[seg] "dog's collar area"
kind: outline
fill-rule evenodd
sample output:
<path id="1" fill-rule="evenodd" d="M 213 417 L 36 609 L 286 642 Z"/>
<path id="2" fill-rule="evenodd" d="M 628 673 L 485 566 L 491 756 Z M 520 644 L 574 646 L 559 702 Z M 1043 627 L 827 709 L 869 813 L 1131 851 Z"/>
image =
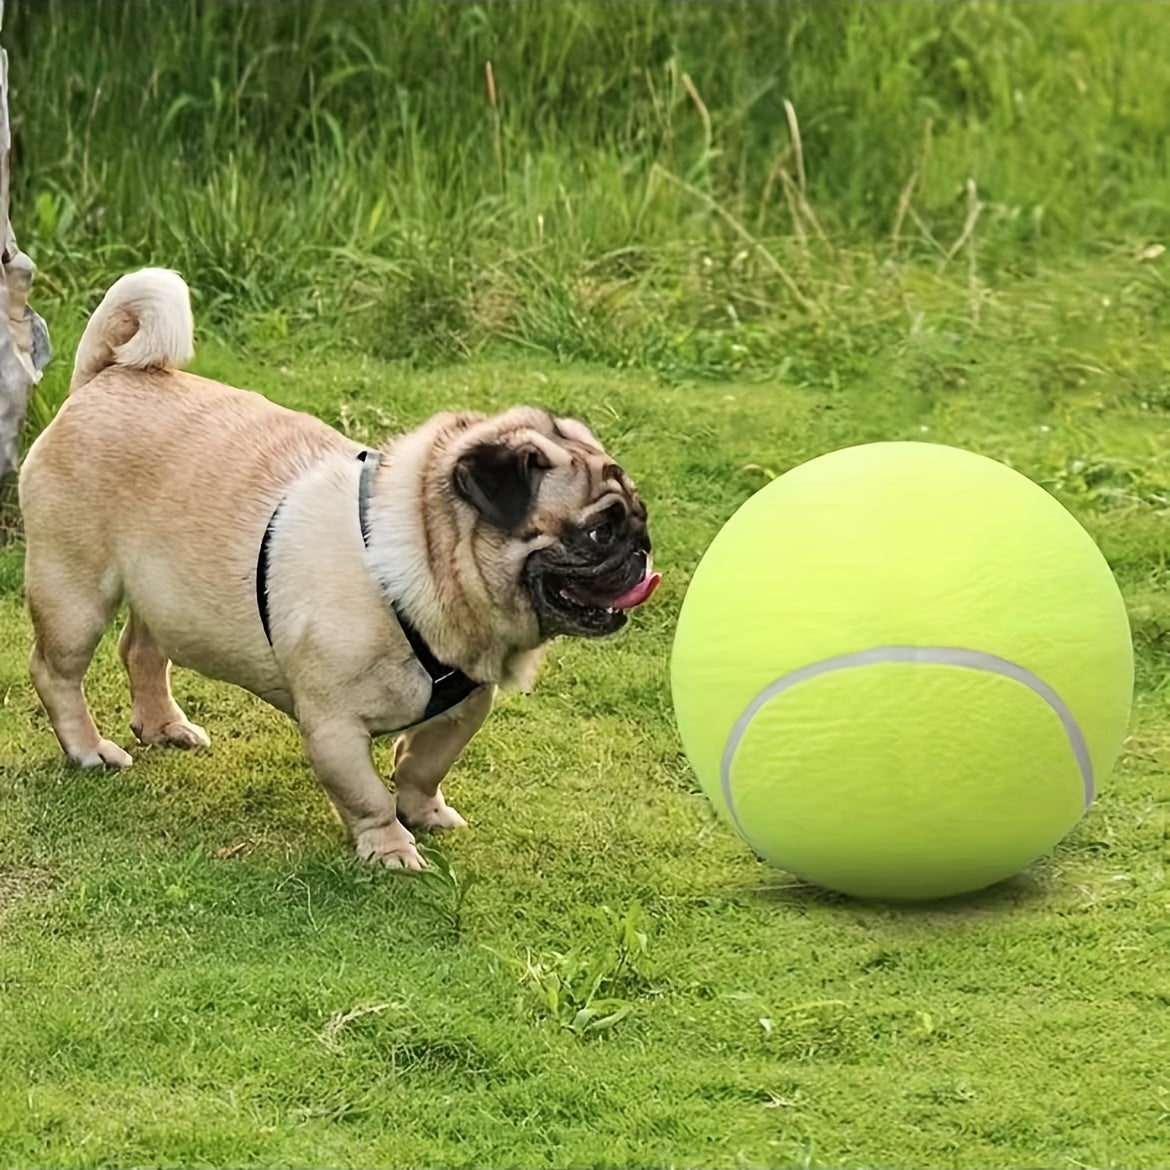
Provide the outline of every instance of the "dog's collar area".
<path id="1" fill-rule="evenodd" d="M 396 601 L 391 599 L 390 604 L 413 653 L 431 679 L 431 696 L 420 722 L 446 712 L 471 695 L 480 685 L 457 669 L 440 662 L 417 629 L 405 616 Z M 273 512 L 261 542 L 256 568 L 256 591 L 260 619 L 267 641 L 272 644 L 268 607 L 267 590 L 269 543 L 283 500 Z M 370 539 L 368 513 L 373 477 L 380 461 L 379 453 L 368 449 L 360 452 L 357 458 L 363 463 L 359 482 L 358 501 L 359 523 L 364 544 L 368 547 Z"/>
<path id="2" fill-rule="evenodd" d="M 456 668 L 443 663 L 438 659 L 415 626 L 409 621 L 396 600 L 390 599 L 391 607 L 414 654 L 431 679 L 432 693 L 423 718 L 428 719 L 447 711 L 471 695 L 480 685 Z M 359 482 L 358 500 L 359 522 L 364 545 L 369 548 L 370 538 L 368 510 L 374 476 L 380 463 L 381 456 L 379 452 L 367 449 L 360 452 L 357 457 L 363 464 Z"/>

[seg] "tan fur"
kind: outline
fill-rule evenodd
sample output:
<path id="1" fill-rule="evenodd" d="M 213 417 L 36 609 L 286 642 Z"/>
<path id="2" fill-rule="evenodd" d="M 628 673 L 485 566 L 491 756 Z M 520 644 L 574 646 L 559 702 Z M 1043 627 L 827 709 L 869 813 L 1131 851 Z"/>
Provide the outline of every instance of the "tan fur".
<path id="1" fill-rule="evenodd" d="M 370 501 L 371 547 L 364 548 L 357 516 L 360 446 L 311 416 L 282 408 L 260 396 L 179 371 L 194 350 L 187 287 L 176 273 L 148 268 L 116 281 L 92 317 L 80 342 L 69 399 L 30 449 L 19 480 L 27 540 L 26 591 L 36 633 L 30 672 L 65 753 L 79 765 L 125 767 L 131 756 L 97 731 L 80 686 L 97 641 L 122 600 L 130 610 L 119 648 L 131 679 L 133 732 L 141 742 L 204 747 L 208 735 L 186 719 L 168 690 L 171 661 L 247 688 L 298 720 L 309 759 L 364 857 L 413 868 L 422 865 L 413 837 L 399 819 L 436 829 L 464 823 L 443 801 L 439 782 L 487 715 L 496 685 L 531 685 L 543 650 L 537 620 L 517 582 L 527 555 L 557 539 L 558 526 L 623 490 L 620 474 L 584 425 L 523 406 L 496 417 L 444 413 L 384 446 Z M 451 491 L 453 468 L 462 455 L 484 440 L 534 444 L 550 462 L 529 526 L 518 536 L 491 527 Z M 399 602 L 438 657 L 483 684 L 464 703 L 442 717 L 418 724 L 431 685 L 386 602 Z M 411 727 L 396 748 L 398 805 L 378 776 L 369 755 L 371 735 Z M 260 623 L 255 592 L 257 552 L 278 503 L 269 546 L 270 646 Z"/>

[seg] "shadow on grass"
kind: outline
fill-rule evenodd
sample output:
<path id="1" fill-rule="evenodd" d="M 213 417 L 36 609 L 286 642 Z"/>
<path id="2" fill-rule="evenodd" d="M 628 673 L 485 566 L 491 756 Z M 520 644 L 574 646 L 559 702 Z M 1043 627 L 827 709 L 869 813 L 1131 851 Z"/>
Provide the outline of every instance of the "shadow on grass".
<path id="1" fill-rule="evenodd" d="M 1051 886 L 1035 868 L 1023 871 L 981 890 L 949 897 L 922 901 L 871 899 L 850 896 L 823 888 L 787 872 L 762 866 L 761 881 L 727 893 L 783 908 L 855 912 L 865 910 L 921 921 L 958 921 L 989 915 L 1000 915 L 1013 910 L 1039 905 L 1050 897 Z"/>

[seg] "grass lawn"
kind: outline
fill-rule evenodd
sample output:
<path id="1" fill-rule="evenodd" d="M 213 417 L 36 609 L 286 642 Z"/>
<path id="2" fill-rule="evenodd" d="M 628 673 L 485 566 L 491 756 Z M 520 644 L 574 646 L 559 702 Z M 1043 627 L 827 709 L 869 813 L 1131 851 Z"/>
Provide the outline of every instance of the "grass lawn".
<path id="1" fill-rule="evenodd" d="M 339 334 L 262 338 L 247 352 L 205 341 L 194 367 L 312 411 L 368 440 L 441 409 L 539 401 L 587 418 L 636 478 L 648 501 L 663 589 L 613 641 L 557 644 L 534 695 L 504 700 L 446 785 L 472 829 L 431 844 L 434 871 L 422 877 L 372 870 L 353 861 L 288 722 L 242 692 L 178 671 L 179 702 L 214 738 L 205 754 L 142 750 L 126 775 L 67 770 L 27 679 L 20 544 L 0 550 L 0 1162 L 7 1166 L 212 1165 L 1155 1167 L 1170 1153 L 1170 919 L 1165 648 L 1170 620 L 1170 391 L 1159 333 L 1166 288 L 1151 268 L 1119 256 L 990 289 L 976 330 L 961 307 L 917 316 L 912 301 L 946 293 L 899 284 L 888 311 L 855 307 L 857 345 L 793 351 L 770 377 L 706 382 L 618 371 L 515 348 L 487 348 L 466 362 L 413 373 L 350 349 Z M 681 754 L 669 703 L 667 667 L 674 619 L 692 567 L 720 525 L 767 476 L 838 445 L 887 437 L 954 442 L 1008 461 L 1049 488 L 1089 527 L 1114 567 L 1130 608 L 1139 659 L 1132 737 L 1096 804 L 1055 854 L 999 888 L 945 905 L 898 909 L 825 895 L 757 862 L 714 816 Z M 87 687 L 101 726 L 128 745 L 128 696 L 109 636 Z M 46 393 L 60 393 L 72 355 L 63 348 Z"/>
<path id="2" fill-rule="evenodd" d="M 376 871 L 356 863 L 285 719 L 242 692 L 177 671 L 177 697 L 214 743 L 199 755 L 142 750 L 125 776 L 68 770 L 29 683 L 20 537 L 10 486 L 0 489 L 0 1167 L 69 1166 L 1161 1167 L 1170 1162 L 1170 931 L 1167 667 L 1170 648 L 1170 256 L 1170 162 L 1166 151 L 1170 32 L 1165 4 L 824 0 L 734 4 L 317 0 L 8 0 L 5 27 L 13 118 L 12 216 L 20 244 L 40 265 L 33 302 L 48 320 L 57 354 L 29 408 L 29 439 L 62 401 L 83 321 L 115 276 L 146 263 L 177 267 L 194 290 L 199 372 L 254 388 L 374 442 L 443 408 L 542 403 L 587 419 L 647 497 L 662 589 L 611 642 L 557 644 L 534 694 L 503 701 L 445 786 L 472 828 L 428 845 L 434 866 L 423 876 Z M 1131 737 L 1091 811 L 1051 856 L 998 888 L 944 905 L 894 908 L 825 895 L 759 863 L 716 817 L 683 758 L 670 707 L 667 667 L 675 619 L 692 569 L 723 521 L 773 474 L 850 442 L 903 438 L 949 442 L 1007 461 L 1054 493 L 1094 534 L 1124 589 L 1138 657 Z M 129 698 L 111 633 L 100 649 L 87 689 L 104 732 L 129 745 Z"/>

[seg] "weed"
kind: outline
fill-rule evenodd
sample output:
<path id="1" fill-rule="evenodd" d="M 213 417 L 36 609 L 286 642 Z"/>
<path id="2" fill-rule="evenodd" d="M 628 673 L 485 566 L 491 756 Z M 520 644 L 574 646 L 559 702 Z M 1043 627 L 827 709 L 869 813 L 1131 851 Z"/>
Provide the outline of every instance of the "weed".
<path id="1" fill-rule="evenodd" d="M 621 915 L 604 905 L 597 914 L 603 924 L 603 936 L 599 945 L 580 944 L 566 952 L 552 952 L 539 956 L 528 954 L 522 964 L 518 964 L 522 983 L 535 990 L 547 1014 L 576 1036 L 584 1038 L 605 1035 L 633 1011 L 637 997 L 645 993 L 649 983 L 641 967 L 646 955 L 648 937 L 644 929 L 645 916 L 640 904 L 634 903 Z"/>
<path id="2" fill-rule="evenodd" d="M 423 901 L 429 906 L 443 934 L 454 941 L 463 937 L 465 926 L 464 913 L 467 896 L 480 880 L 475 873 L 461 874 L 444 851 L 436 845 L 419 845 L 427 867 L 414 877 L 424 890 Z"/>

